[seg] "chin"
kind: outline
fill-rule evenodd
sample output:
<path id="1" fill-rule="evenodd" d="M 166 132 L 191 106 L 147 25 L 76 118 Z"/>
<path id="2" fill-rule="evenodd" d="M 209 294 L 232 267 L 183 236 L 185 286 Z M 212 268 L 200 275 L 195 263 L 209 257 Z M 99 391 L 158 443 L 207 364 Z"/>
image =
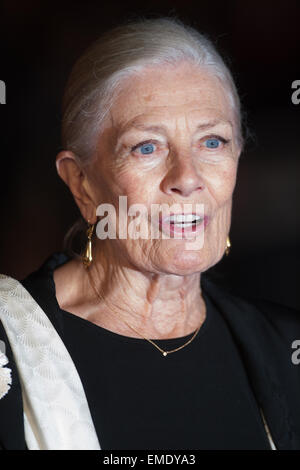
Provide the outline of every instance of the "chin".
<path id="1" fill-rule="evenodd" d="M 169 258 L 167 267 L 169 272 L 172 272 L 172 274 L 183 275 L 190 275 L 196 273 L 202 272 L 208 269 L 208 265 L 207 260 L 202 251 L 192 251 L 178 250 L 173 256 Z"/>

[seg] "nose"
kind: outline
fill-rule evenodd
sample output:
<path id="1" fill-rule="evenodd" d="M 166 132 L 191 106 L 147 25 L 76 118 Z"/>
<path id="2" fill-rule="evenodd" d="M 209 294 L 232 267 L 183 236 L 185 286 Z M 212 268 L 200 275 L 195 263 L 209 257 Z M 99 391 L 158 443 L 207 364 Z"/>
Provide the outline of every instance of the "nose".
<path id="1" fill-rule="evenodd" d="M 188 197 L 195 191 L 202 191 L 204 188 L 204 182 L 197 169 L 194 162 L 191 157 L 180 158 L 180 157 L 174 160 L 171 167 L 168 172 L 165 176 L 161 184 L 161 189 L 166 193 L 170 195 L 176 193 L 183 197 Z"/>

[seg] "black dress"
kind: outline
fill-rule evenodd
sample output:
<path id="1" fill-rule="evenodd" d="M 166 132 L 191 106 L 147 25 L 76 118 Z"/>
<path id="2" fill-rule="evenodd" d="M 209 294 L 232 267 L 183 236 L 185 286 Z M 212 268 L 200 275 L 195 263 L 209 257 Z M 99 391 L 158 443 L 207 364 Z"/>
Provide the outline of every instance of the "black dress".
<path id="1" fill-rule="evenodd" d="M 196 337 L 188 346 L 165 357 L 147 340 L 122 336 L 60 309 L 56 297 L 52 271 L 69 259 L 64 253 L 56 253 L 49 258 L 38 271 L 34 272 L 21 282 L 45 312 L 65 344 L 79 373 L 85 391 L 101 449 L 106 450 L 121 449 L 190 450 L 203 449 L 271 449 L 260 413 L 260 386 L 253 388 L 253 375 L 248 370 L 251 364 L 245 357 L 245 351 L 241 349 L 227 320 L 202 285 L 203 296 L 207 309 L 207 317 Z M 170 350 L 184 344 L 193 334 L 179 338 L 155 341 L 163 350 Z M 276 426 L 271 421 L 271 426 L 276 436 Z"/>
<path id="2" fill-rule="evenodd" d="M 71 355 L 83 383 L 101 448 L 108 449 L 263 449 L 269 448 L 261 417 L 238 353 L 225 322 L 206 297 L 207 317 L 196 337 L 188 346 L 165 357 L 146 340 L 119 335 L 60 309 L 56 299 L 53 271 L 59 264 L 59 256 L 49 260 L 39 271 L 21 282 L 48 315 Z M 192 335 L 180 338 L 154 341 L 163 349 L 170 350 L 184 344 Z"/>

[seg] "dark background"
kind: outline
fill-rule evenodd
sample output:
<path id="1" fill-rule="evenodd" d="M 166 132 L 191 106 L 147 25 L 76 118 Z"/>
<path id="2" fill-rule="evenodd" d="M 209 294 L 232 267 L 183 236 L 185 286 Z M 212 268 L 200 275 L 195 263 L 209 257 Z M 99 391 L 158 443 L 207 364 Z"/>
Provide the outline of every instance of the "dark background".
<path id="1" fill-rule="evenodd" d="M 20 1 L 2 0 L 0 18 L 1 59 L 0 64 L 0 79 L 6 82 L 7 104 L 0 106 L 1 144 L 1 212 L 0 272 L 20 279 L 39 267 L 52 252 L 61 250 L 64 234 L 78 216 L 79 212 L 68 189 L 56 174 L 55 157 L 60 148 L 60 108 L 64 86 L 73 63 L 89 44 L 105 30 L 127 19 L 143 16 L 176 15 L 210 37 L 230 63 L 241 97 L 251 135 L 240 162 L 237 186 L 235 191 L 231 235 L 232 248 L 230 256 L 222 260 L 211 272 L 243 295 L 262 297 L 300 309 L 299 276 L 299 208 L 298 185 L 300 169 L 299 156 L 300 105 L 294 105 L 291 100 L 293 80 L 300 79 L 299 65 L 300 61 L 300 1 L 233 1 L 225 2 L 193 0 L 175 1 L 153 0 L 149 3 L 140 1 L 51 1 Z"/>

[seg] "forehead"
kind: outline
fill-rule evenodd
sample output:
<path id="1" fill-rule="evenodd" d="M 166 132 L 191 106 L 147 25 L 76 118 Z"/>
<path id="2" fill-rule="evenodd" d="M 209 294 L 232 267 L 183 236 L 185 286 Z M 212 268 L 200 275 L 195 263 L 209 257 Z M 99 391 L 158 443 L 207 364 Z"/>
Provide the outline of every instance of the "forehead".
<path id="1" fill-rule="evenodd" d="M 123 82 L 121 90 L 110 111 L 110 115 L 113 126 L 121 130 L 128 127 L 131 123 L 135 125 L 159 120 L 169 122 L 180 119 L 191 120 L 200 118 L 207 119 L 221 119 L 225 121 L 232 121 L 232 112 L 228 96 L 219 79 L 207 71 L 197 69 L 189 64 L 182 64 L 176 67 L 148 67 L 140 74 L 132 76 Z"/>

